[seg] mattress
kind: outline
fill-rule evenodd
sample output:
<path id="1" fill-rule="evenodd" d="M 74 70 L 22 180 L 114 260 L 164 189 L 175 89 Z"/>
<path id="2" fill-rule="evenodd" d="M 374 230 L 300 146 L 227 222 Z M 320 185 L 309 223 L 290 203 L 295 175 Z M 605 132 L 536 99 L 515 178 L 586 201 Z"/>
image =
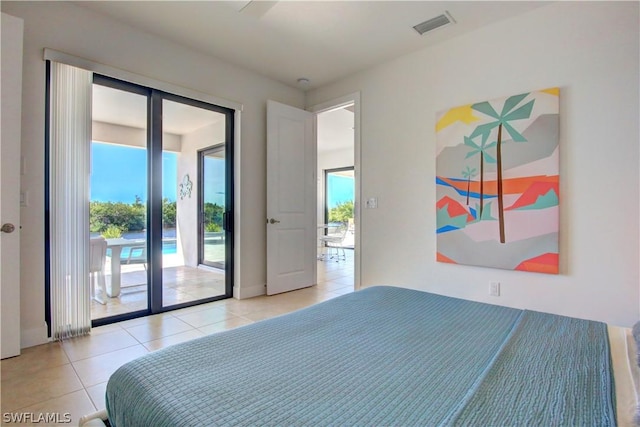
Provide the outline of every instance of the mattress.
<path id="1" fill-rule="evenodd" d="M 163 349 L 128 363 L 116 371 L 109 380 L 106 393 L 107 410 L 111 426 L 297 425 L 590 425 L 599 426 L 616 425 L 616 391 L 607 326 L 602 323 L 485 304 L 396 287 L 373 287 L 306 308 L 294 313 Z"/>

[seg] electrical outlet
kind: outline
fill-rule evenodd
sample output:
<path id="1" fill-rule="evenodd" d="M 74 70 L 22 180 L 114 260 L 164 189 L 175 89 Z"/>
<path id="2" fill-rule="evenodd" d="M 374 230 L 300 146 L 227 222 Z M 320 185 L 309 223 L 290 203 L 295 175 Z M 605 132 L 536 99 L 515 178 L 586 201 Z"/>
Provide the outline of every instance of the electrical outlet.
<path id="1" fill-rule="evenodd" d="M 491 282 L 490 285 L 490 295 L 493 296 L 500 296 L 500 283 L 498 282 Z"/>

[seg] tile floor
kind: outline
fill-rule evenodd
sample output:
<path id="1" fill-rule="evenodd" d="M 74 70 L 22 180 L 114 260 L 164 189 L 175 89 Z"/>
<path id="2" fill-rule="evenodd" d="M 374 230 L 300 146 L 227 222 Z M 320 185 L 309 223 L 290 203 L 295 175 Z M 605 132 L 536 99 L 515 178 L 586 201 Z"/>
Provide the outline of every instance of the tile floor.
<path id="1" fill-rule="evenodd" d="M 1 381 L 1 409 L 3 421 L 7 413 L 70 413 L 72 421 L 69 425 L 78 425 L 79 417 L 104 408 L 104 394 L 108 378 L 119 366 L 133 359 L 158 349 L 206 335 L 230 329 L 293 311 L 353 291 L 353 251 L 347 251 L 347 262 L 318 261 L 318 282 L 317 286 L 274 296 L 265 296 L 242 300 L 229 299 L 153 316 L 126 321 L 93 329 L 89 336 L 24 349 L 21 356 L 0 361 Z"/>
<path id="2" fill-rule="evenodd" d="M 180 266 L 171 266 L 163 269 L 163 301 L 166 306 L 222 295 L 225 291 L 225 279 L 224 272 L 218 270 Z M 91 310 L 91 319 L 97 319 L 147 309 L 147 272 L 143 265 L 127 265 L 122 267 L 121 282 L 121 292 L 118 297 L 110 298 L 102 294 L 101 289 L 96 289 L 96 295 L 107 303 L 103 305 L 92 299 Z M 105 281 L 109 284 L 112 276 L 107 273 Z"/>

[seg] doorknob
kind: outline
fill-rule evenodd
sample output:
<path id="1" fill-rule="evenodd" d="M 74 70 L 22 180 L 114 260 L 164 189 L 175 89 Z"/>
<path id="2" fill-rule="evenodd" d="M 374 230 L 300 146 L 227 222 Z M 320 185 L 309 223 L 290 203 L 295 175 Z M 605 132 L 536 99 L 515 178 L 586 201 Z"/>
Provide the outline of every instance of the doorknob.
<path id="1" fill-rule="evenodd" d="M 15 227 L 13 224 L 9 223 L 4 223 L 0 229 L 1 232 L 8 233 L 12 233 L 14 230 L 15 232 Z"/>
<path id="2" fill-rule="evenodd" d="M 280 221 L 273 218 L 272 217 L 269 221 L 270 224 L 273 224 L 280 223 Z"/>

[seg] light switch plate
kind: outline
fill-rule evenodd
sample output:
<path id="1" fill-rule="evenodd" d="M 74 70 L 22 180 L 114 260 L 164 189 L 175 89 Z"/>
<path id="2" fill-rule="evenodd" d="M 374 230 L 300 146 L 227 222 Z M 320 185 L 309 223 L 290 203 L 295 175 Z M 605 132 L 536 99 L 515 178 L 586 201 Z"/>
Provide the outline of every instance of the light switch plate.
<path id="1" fill-rule="evenodd" d="M 377 198 L 374 197 L 372 198 L 367 199 L 366 204 L 366 208 L 370 209 L 374 209 L 377 208 Z"/>

